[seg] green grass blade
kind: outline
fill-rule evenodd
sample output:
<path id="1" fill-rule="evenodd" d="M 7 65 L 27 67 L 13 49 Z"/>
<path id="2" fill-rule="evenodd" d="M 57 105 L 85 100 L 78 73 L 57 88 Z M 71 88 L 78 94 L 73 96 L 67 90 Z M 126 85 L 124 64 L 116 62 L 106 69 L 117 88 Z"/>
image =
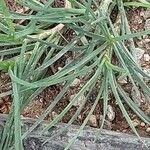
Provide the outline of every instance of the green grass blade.
<path id="1" fill-rule="evenodd" d="M 141 7 L 150 8 L 150 4 L 148 4 L 137 2 L 126 2 L 125 1 L 124 6 L 130 6 L 137 7 Z"/>
<path id="2" fill-rule="evenodd" d="M 150 125 L 150 117 L 145 114 L 137 105 L 138 104 L 136 104 L 132 101 L 130 97 L 127 96 L 127 95 L 122 88 L 118 85 L 118 90 L 120 94 L 124 99 L 129 106 L 142 120 L 146 123 Z"/>
<path id="3" fill-rule="evenodd" d="M 117 84 L 116 86 L 115 82 L 116 82 L 113 76 L 113 74 L 111 70 L 109 71 L 110 73 L 109 80 L 112 91 L 116 99 L 118 106 L 119 104 L 120 109 L 122 112 L 126 120 L 133 131 L 137 136 L 142 143 L 147 147 L 145 143 L 144 143 L 142 139 L 139 135 L 135 127 L 134 126 L 134 125 L 131 119 L 124 106 L 123 105 L 123 104 L 116 89 Z"/>
<path id="4" fill-rule="evenodd" d="M 8 71 L 9 67 L 11 67 L 12 68 L 15 64 L 15 60 L 13 59 L 10 59 L 6 60 L 0 61 L 0 70 L 4 71 Z"/>
<path id="5" fill-rule="evenodd" d="M 82 110 L 86 102 L 88 97 L 93 89 L 94 85 L 95 87 L 96 81 L 97 80 L 96 78 L 94 82 L 93 80 L 93 83 L 91 87 L 90 86 L 90 90 L 86 97 L 82 102 L 82 103 L 79 107 L 75 113 L 66 125 L 66 126 L 61 128 L 60 130 L 61 131 L 56 134 L 51 136 L 53 137 L 51 138 L 54 138 L 62 134 L 64 133 L 62 132 L 64 132 L 70 127 L 73 122 L 78 116 Z M 42 144 L 44 144 L 50 140 L 49 138 L 48 140 L 47 140 Z"/>
<path id="6" fill-rule="evenodd" d="M 101 88 L 93 105 L 91 108 L 89 113 L 85 119 L 83 123 L 79 128 L 77 131 L 77 132 L 73 138 L 69 140 L 69 142 L 65 148 L 65 150 L 68 150 L 71 146 L 76 140 L 77 138 L 82 132 L 85 126 L 90 118 L 90 117 L 95 109 L 97 104 L 98 104 L 99 101 L 103 90 L 103 88 L 102 88 Z M 104 83 L 102 83 L 102 87 L 103 87 Z"/>
<path id="7" fill-rule="evenodd" d="M 97 141 L 101 132 L 101 131 L 103 128 L 106 116 L 107 112 L 108 102 L 109 97 L 108 99 L 109 94 L 108 89 L 108 73 L 105 67 L 105 71 L 104 74 L 106 75 L 103 80 L 104 80 L 104 84 L 103 91 L 102 96 L 103 94 L 103 116 L 100 128 L 97 133 L 95 137 L 95 140 L 93 141 Z"/>
<path id="8" fill-rule="evenodd" d="M 19 94 L 19 90 L 17 84 L 18 83 L 13 82 L 12 84 L 13 88 L 14 98 L 14 124 L 15 136 L 14 134 L 15 138 L 15 149 L 18 150 L 23 150 L 21 136 L 21 119 L 20 112 L 21 98 Z M 14 70 L 15 74 L 17 73 L 17 69 L 15 66 Z"/>
<path id="9" fill-rule="evenodd" d="M 12 48 L 5 49 L 0 51 L 0 56 L 4 56 L 14 54 L 20 53 L 21 51 L 21 47 L 23 46 L 20 46 L 12 45 L 16 47 Z M 26 48 L 26 51 L 29 51 L 33 49 L 34 44 L 28 44 Z"/>
<path id="10" fill-rule="evenodd" d="M 57 117 L 58 118 L 56 118 L 51 122 L 43 129 L 41 133 L 44 133 L 45 132 L 59 121 L 67 112 L 72 106 L 74 103 L 78 98 L 80 96 L 86 91 L 87 91 L 87 90 L 91 85 L 93 82 L 90 81 L 95 80 L 95 77 L 96 79 L 98 75 L 99 77 L 99 74 L 101 71 L 103 63 L 99 66 L 99 68 L 95 74 L 82 88 L 75 96 L 67 106 Z"/>
<path id="11" fill-rule="evenodd" d="M 7 8 L 4 0 L 1 0 L 0 2 L 0 6 L 2 9 L 2 11 L 5 17 L 6 17 L 6 21 L 8 26 L 9 31 L 9 35 L 12 37 L 14 37 L 14 35 L 15 31 L 14 26 L 11 19 L 10 15 L 11 15 L 9 12 L 8 8 Z"/>
<path id="12" fill-rule="evenodd" d="M 25 132 L 22 136 L 22 140 L 23 139 L 26 137 L 39 125 L 44 119 L 52 110 L 61 99 L 65 93 L 68 89 L 70 84 L 70 82 L 66 83 L 64 87 L 61 91 L 56 97 L 52 103 L 48 107 L 45 111 L 37 120 L 29 129 L 29 130 Z"/>

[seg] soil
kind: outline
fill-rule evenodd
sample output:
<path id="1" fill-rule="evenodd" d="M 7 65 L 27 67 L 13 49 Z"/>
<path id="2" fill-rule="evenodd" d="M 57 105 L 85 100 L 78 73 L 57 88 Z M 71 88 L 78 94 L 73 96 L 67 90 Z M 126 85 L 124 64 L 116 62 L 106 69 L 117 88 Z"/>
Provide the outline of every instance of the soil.
<path id="1" fill-rule="evenodd" d="M 11 89 L 11 86 L 8 84 L 10 80 L 8 75 L 5 73 L 1 72 L 0 75 L 0 93 L 6 92 Z M 11 97 L 10 96 L 7 96 L 0 98 L 0 113 L 9 113 L 10 108 L 11 104 Z M 7 86 L 4 86 L 5 85 Z"/>
<path id="2" fill-rule="evenodd" d="M 52 86 L 48 87 L 32 102 L 27 106 L 22 114 L 24 117 L 37 118 L 41 115 L 46 108 L 50 105 L 56 96 L 61 90 L 63 86 L 64 85 L 55 85 L 57 86 Z M 108 103 L 112 106 L 114 113 L 115 111 L 115 116 L 114 120 L 110 121 L 108 119 L 105 124 L 105 128 L 108 129 L 116 131 L 120 131 L 126 133 L 132 133 L 132 132 L 128 124 L 123 116 L 114 99 L 112 94 L 111 93 L 111 98 Z M 145 21 L 146 21 L 143 15 L 143 14 L 147 10 L 140 8 L 136 8 L 138 9 L 128 9 L 127 14 L 132 31 L 141 31 L 144 29 Z M 76 93 L 81 87 L 85 80 L 83 77 L 81 80 L 80 78 L 80 84 L 74 87 L 71 87 L 66 93 L 63 98 L 57 105 L 52 112 L 47 116 L 46 120 L 51 120 L 58 114 L 67 106 L 69 102 L 70 96 Z M 93 103 L 97 93 L 97 86 L 92 92 L 88 99 L 88 100 L 80 115 L 74 122 L 74 124 L 79 125 L 81 125 L 89 111 Z M 128 111 L 133 121 L 137 122 L 136 127 L 138 131 L 141 136 L 149 136 L 150 132 L 146 131 L 149 126 L 145 124 L 130 110 L 128 106 L 125 107 Z M 92 121 L 88 123 L 88 125 L 96 128 L 100 127 L 101 118 L 103 109 L 102 108 L 102 103 L 99 103 L 96 107 L 96 108 L 93 114 L 96 117 L 92 119 L 96 119 L 94 124 Z M 11 105 L 11 98 L 10 96 L 6 96 L 2 98 L 0 98 L 0 113 L 8 113 Z M 6 92 L 12 87 L 9 85 L 5 87 L 3 85 L 7 84 L 10 80 L 7 74 L 2 72 L 0 72 L 0 93 L 5 92 Z M 145 52 L 146 53 L 150 54 L 150 43 L 146 43 L 145 40 L 146 39 L 150 37 L 144 37 L 141 39 L 135 39 L 135 43 L 139 48 L 139 46 L 143 48 L 144 48 Z M 54 66 L 54 70 L 50 72 L 52 72 L 58 69 L 58 67 L 63 67 L 67 58 L 73 58 L 73 54 L 69 53 L 62 57 Z M 60 122 L 67 123 L 76 111 L 78 107 L 74 106 L 69 110 L 69 111 L 63 118 Z M 7 4 L 11 10 L 22 12 L 26 11 L 28 9 L 24 10 L 21 6 L 16 6 L 13 0 L 7 0 Z M 150 62 L 145 62 L 142 57 L 140 61 L 140 65 L 145 69 L 149 68 L 150 70 Z M 65 40 L 66 38 L 69 42 L 73 36 L 73 34 L 71 30 L 66 30 Z M 144 111 L 148 114 L 150 115 L 150 109 L 144 101 L 141 106 Z M 54 4 L 56 8 L 57 7 L 63 7 L 64 5 L 63 1 L 61 0 L 55 0 Z M 123 85 L 129 93 L 130 95 L 131 88 L 132 88 L 128 82 Z"/>

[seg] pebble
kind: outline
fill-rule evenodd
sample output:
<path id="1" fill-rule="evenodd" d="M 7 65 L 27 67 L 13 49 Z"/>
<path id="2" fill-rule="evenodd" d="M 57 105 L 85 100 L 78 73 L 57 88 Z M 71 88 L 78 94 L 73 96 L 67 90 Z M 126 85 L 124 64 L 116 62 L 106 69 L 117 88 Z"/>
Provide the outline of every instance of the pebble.
<path id="1" fill-rule="evenodd" d="M 150 69 L 147 69 L 147 68 L 143 70 L 146 74 L 150 75 Z"/>
<path id="2" fill-rule="evenodd" d="M 143 58 L 145 59 L 143 60 L 147 62 L 150 61 L 150 55 L 148 54 L 144 54 Z"/>
<path id="3" fill-rule="evenodd" d="M 43 103 L 43 98 L 40 98 L 39 101 L 41 103 Z"/>
<path id="4" fill-rule="evenodd" d="M 136 116 L 134 113 L 132 117 L 134 119 Z"/>
<path id="5" fill-rule="evenodd" d="M 108 105 L 107 112 L 107 116 L 109 121 L 113 121 L 115 118 L 115 111 L 114 113 L 113 109 L 111 105 Z"/>
<path id="6" fill-rule="evenodd" d="M 143 127 L 145 126 L 145 123 L 143 122 L 142 121 L 140 125 Z"/>
<path id="7" fill-rule="evenodd" d="M 73 105 L 74 106 L 80 106 L 85 99 L 85 97 L 86 96 L 82 95 L 77 98 L 79 99 L 76 99 Z M 73 99 L 75 96 L 76 95 L 71 95 L 70 97 L 70 101 L 73 100 Z"/>
<path id="8" fill-rule="evenodd" d="M 150 41 L 150 39 L 147 38 L 149 37 L 145 38 L 144 42 L 145 40 L 145 43 L 149 43 Z"/>
<path id="9" fill-rule="evenodd" d="M 54 111 L 52 113 L 52 117 L 55 118 L 59 115 Z"/>
<path id="10" fill-rule="evenodd" d="M 146 130 L 146 132 L 150 132 L 150 128 L 149 126 Z"/>
<path id="11" fill-rule="evenodd" d="M 141 18 L 138 14 L 137 16 L 134 16 L 134 22 L 138 24 L 138 23 L 141 24 L 143 20 Z"/>
<path id="12" fill-rule="evenodd" d="M 140 60 L 143 56 L 145 52 L 143 49 L 139 48 L 135 48 L 135 56 L 137 60 Z"/>
<path id="13" fill-rule="evenodd" d="M 149 18 L 150 18 L 150 10 L 148 10 L 143 13 L 145 14 L 142 14 L 145 20 Z"/>
<path id="14" fill-rule="evenodd" d="M 58 71 L 61 71 L 63 68 L 62 67 L 58 67 Z"/>
<path id="15" fill-rule="evenodd" d="M 39 118 L 39 116 L 37 115 L 34 116 L 37 118 Z"/>
<path id="16" fill-rule="evenodd" d="M 70 86 L 73 87 L 75 87 L 79 85 L 81 81 L 79 80 L 81 79 L 75 78 L 73 82 L 72 82 Z"/>
<path id="17" fill-rule="evenodd" d="M 131 94 L 133 101 L 140 107 L 142 102 L 141 95 L 139 91 L 136 91 L 134 87 L 132 87 Z"/>
<path id="18" fill-rule="evenodd" d="M 144 17 L 145 16 L 145 12 L 143 11 L 141 11 L 140 14 L 140 16 Z"/>
<path id="19" fill-rule="evenodd" d="M 70 57 L 66 59 L 65 63 L 66 65 L 70 63 L 71 63 L 72 59 L 72 57 L 71 59 Z"/>
<path id="20" fill-rule="evenodd" d="M 143 70 L 149 77 L 150 75 L 150 69 L 145 69 Z M 148 80 L 150 79 L 146 78 L 144 79 L 146 83 L 150 81 Z"/>
<path id="21" fill-rule="evenodd" d="M 97 120 L 95 115 L 91 115 L 89 121 L 92 126 L 96 127 L 97 125 Z"/>
<path id="22" fill-rule="evenodd" d="M 139 40 L 135 41 L 138 47 L 142 48 L 143 46 L 144 48 L 144 44 L 145 40 L 143 40 L 142 40 L 138 38 Z M 145 35 L 142 37 L 145 39 L 147 38 L 145 36 L 144 38 Z"/>
<path id="23" fill-rule="evenodd" d="M 77 117 L 80 119 L 82 119 L 82 116 L 80 115 Z"/>
<path id="24" fill-rule="evenodd" d="M 145 111 L 145 113 L 150 114 L 150 106 L 148 106 L 148 107 Z"/>
<path id="25" fill-rule="evenodd" d="M 136 119 L 135 120 L 134 118 L 133 123 L 135 127 L 139 125 L 140 123 L 140 121 Z"/>
<path id="26" fill-rule="evenodd" d="M 147 19 L 145 23 L 144 29 L 145 28 L 147 30 L 149 30 L 150 28 L 150 19 Z"/>
<path id="27" fill-rule="evenodd" d="M 125 76 L 125 79 L 120 79 L 117 81 L 121 84 L 127 84 L 128 82 L 127 83 L 127 78 Z"/>

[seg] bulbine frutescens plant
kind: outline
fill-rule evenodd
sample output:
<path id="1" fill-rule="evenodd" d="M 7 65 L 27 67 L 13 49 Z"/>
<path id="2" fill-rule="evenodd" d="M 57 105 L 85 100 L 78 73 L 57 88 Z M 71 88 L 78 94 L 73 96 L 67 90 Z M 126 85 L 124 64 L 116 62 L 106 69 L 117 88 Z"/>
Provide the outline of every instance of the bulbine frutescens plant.
<path id="1" fill-rule="evenodd" d="M 70 8 L 53 8 L 49 5 L 53 4 L 53 0 L 49 0 L 44 3 L 35 0 L 27 1 L 21 0 L 18 2 L 24 6 L 28 7 L 36 13 L 32 14 L 21 14 L 13 12 L 5 11 L 4 12 L 5 4 L 3 3 L 1 11 L 2 17 L 0 24 L 2 26 L 1 31 L 3 35 L 0 40 L 1 42 L 1 46 L 8 46 L 0 51 L 0 56 L 7 56 L 14 53 L 16 57 L 0 62 L 0 68 L 8 72 L 11 78 L 12 90 L 1 94 L 1 96 L 11 95 L 13 100 L 11 109 L 1 137 L 0 145 L 0 149 L 6 150 L 14 148 L 18 150 L 23 149 L 22 140 L 28 136 L 43 120 L 63 98 L 73 80 L 77 77 L 90 76 L 83 86 L 62 112 L 46 125 L 38 134 L 44 134 L 51 128 L 57 124 L 70 109 L 78 98 L 82 95 L 86 93 L 86 98 L 82 102 L 68 123 L 63 127 L 59 133 L 55 134 L 52 138 L 64 132 L 71 125 L 81 112 L 86 102 L 91 91 L 98 81 L 100 81 L 99 91 L 91 109 L 82 124 L 77 131 L 75 135 L 69 142 L 65 149 L 69 149 L 83 129 L 87 123 L 95 108 L 98 103 L 103 102 L 103 120 L 99 132 L 103 127 L 103 126 L 107 112 L 107 108 L 109 97 L 109 92 L 111 90 L 119 107 L 128 123 L 136 135 L 140 138 L 124 105 L 124 101 L 145 123 L 150 124 L 150 119 L 127 94 L 119 83 L 116 73 L 123 77 L 127 77 L 137 93 L 140 87 L 148 103 L 150 102 L 150 89 L 144 81 L 144 78 L 150 79 L 150 76 L 144 73 L 137 63 L 133 56 L 134 46 L 133 38 L 141 36 L 150 33 L 149 30 L 137 33 L 131 33 L 126 16 L 122 1 L 118 0 L 114 1 L 108 0 L 103 0 L 100 6 L 97 6 L 96 2 L 91 0 L 81 2 L 73 0 L 66 0 L 66 7 Z M 31 101 L 47 87 L 53 85 L 60 84 L 61 82 L 65 85 L 59 94 L 55 98 L 45 111 L 29 129 L 23 133 L 21 131 L 21 120 L 20 115 L 24 108 Z M 65 54 L 70 51 L 77 52 L 79 56 L 65 65 L 62 69 L 47 77 L 47 70 Z M 65 45 L 61 45 L 62 35 L 61 35 L 64 31 L 64 27 L 73 29 L 77 36 Z M 119 11 L 120 25 L 113 24 L 110 18 L 111 10 L 114 5 L 117 5 Z M 24 20 L 28 21 L 27 25 L 20 25 L 14 22 L 18 19 Z M 112 64 L 112 58 L 114 57 L 118 60 L 117 64 Z M 127 48 L 125 44 L 126 41 L 130 41 L 131 45 Z M 96 10 L 92 10 L 91 6 L 94 2 Z M 3 36 L 7 36 L 10 40 L 7 42 Z M 41 57 L 43 61 L 39 63 Z M 9 28 L 10 23 L 12 29 Z"/>

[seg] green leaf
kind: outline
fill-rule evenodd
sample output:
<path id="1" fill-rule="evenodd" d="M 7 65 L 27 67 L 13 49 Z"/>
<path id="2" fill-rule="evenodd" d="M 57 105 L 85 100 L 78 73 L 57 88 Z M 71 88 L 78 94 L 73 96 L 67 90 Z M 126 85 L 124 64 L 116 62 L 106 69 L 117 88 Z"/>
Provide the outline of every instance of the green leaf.
<path id="1" fill-rule="evenodd" d="M 14 27 L 13 23 L 11 19 L 9 11 L 6 5 L 4 0 L 1 0 L 0 2 L 0 6 L 2 9 L 2 11 L 3 13 L 6 18 L 6 22 L 9 28 L 8 27 L 9 31 L 9 36 L 14 37 L 15 30 Z M 0 39 L 1 39 L 1 38 L 0 37 Z"/>
<path id="2" fill-rule="evenodd" d="M 9 70 L 7 69 L 14 67 L 15 63 L 15 60 L 13 59 L 10 59 L 6 60 L 0 61 L 0 70 L 7 71 Z"/>
<path id="3" fill-rule="evenodd" d="M 93 105 L 90 110 L 90 111 L 82 124 L 77 131 L 75 135 L 72 139 L 69 140 L 69 142 L 65 148 L 65 150 L 68 150 L 71 146 L 76 140 L 77 138 L 82 132 L 85 126 L 90 118 L 90 117 L 95 109 L 96 107 L 96 106 L 100 100 L 103 90 L 104 82 L 102 82 L 102 84 L 99 92 Z"/>
<path id="4" fill-rule="evenodd" d="M 124 6 L 128 6 L 141 7 L 150 8 L 150 3 L 147 4 L 147 3 L 133 2 L 126 2 L 125 1 Z"/>
<path id="5" fill-rule="evenodd" d="M 116 89 L 117 88 L 116 85 L 117 87 L 116 83 L 115 85 L 116 81 L 113 76 L 112 70 L 110 70 L 109 73 L 110 73 L 109 80 L 110 85 L 116 100 L 118 105 L 120 108 L 120 109 L 122 112 L 126 120 L 133 131 L 137 136 L 139 139 L 144 145 L 144 146 L 148 147 L 147 146 L 139 135 L 130 117 L 123 104 L 118 93 Z"/>
<path id="6" fill-rule="evenodd" d="M 120 94 L 124 99 L 129 106 L 142 120 L 146 123 L 150 125 L 150 117 L 145 114 L 137 105 L 137 104 L 134 103 L 132 99 L 128 96 L 127 95 L 125 91 L 118 85 L 118 90 Z"/>
<path id="7" fill-rule="evenodd" d="M 13 82 L 12 84 L 14 97 L 13 99 L 14 105 L 14 126 L 15 130 L 14 128 L 15 132 L 15 150 L 23 150 L 23 147 L 21 137 L 21 114 L 20 110 L 21 106 L 21 98 L 19 92 L 19 85 L 18 87 L 17 83 Z M 16 76 L 17 70 L 16 66 L 14 69 L 15 74 Z"/>

